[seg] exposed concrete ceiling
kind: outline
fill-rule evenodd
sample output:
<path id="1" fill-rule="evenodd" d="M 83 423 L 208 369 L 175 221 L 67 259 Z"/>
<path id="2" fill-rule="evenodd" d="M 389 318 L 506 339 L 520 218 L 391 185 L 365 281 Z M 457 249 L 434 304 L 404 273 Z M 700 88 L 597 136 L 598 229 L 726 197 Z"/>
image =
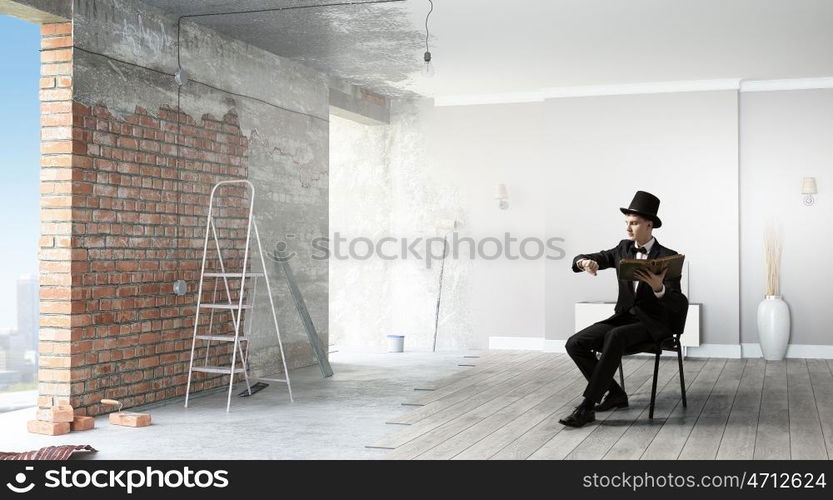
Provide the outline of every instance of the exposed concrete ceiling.
<path id="1" fill-rule="evenodd" d="M 0 0 L 0 15 L 7 15 L 35 23 L 50 23 L 63 22 L 69 20 L 72 15 L 72 7 L 71 2 L 57 2 L 53 0 Z"/>
<path id="2" fill-rule="evenodd" d="M 226 34 L 390 96 L 413 92 L 435 97 L 440 96 L 536 91 L 543 88 L 689 80 L 833 77 L 833 0 L 574 0 L 436 0 L 431 20 L 431 48 L 437 73 L 431 80 L 420 76 L 424 46 L 424 16 L 428 9 L 428 0 L 408 0 L 402 3 L 344 6 L 253 14 L 203 17 L 192 19 Z M 151 4 L 178 15 L 330 3 L 339 0 L 199 0 L 144 0 Z"/>
<path id="3" fill-rule="evenodd" d="M 186 20 L 211 27 L 225 34 L 282 56 L 290 58 L 322 71 L 383 94 L 398 95 L 409 93 L 409 78 L 420 71 L 424 33 L 410 21 L 407 2 L 358 4 L 368 0 L 356 0 L 356 5 L 325 6 L 351 0 L 214 0 L 189 1 L 185 0 L 146 0 L 147 3 L 178 15 L 254 10 L 298 6 L 322 5 L 315 8 L 244 14 L 232 14 L 190 18 Z"/>

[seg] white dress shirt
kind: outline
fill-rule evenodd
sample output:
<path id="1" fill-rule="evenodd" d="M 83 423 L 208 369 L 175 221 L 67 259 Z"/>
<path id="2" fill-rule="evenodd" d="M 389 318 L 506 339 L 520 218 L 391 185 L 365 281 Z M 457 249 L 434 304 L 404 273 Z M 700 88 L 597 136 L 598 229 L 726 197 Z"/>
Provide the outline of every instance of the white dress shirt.
<path id="1" fill-rule="evenodd" d="M 655 238 L 652 237 L 643 247 L 648 251 L 645 253 L 636 252 L 636 259 L 647 259 L 652 247 L 655 242 Z M 654 294 L 658 299 L 663 297 L 665 292 L 665 287 L 663 283 L 662 289 L 658 292 L 654 292 Z M 636 289 L 640 282 L 641 281 L 637 280 L 633 282 L 634 293 Z M 639 246 L 635 240 L 634 243 L 634 247 L 639 249 Z"/>

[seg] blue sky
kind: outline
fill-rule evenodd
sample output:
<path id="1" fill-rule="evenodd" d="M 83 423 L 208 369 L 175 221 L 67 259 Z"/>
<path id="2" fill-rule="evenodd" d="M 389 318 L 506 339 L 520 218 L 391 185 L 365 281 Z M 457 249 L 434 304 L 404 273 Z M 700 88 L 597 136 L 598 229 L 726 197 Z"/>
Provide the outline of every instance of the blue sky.
<path id="1" fill-rule="evenodd" d="M 0 328 L 16 328 L 16 278 L 22 274 L 36 274 L 39 227 L 39 107 L 38 98 L 39 62 L 39 25 L 0 14 L 0 94 L 2 98 L 0 108 L 0 162 L 0 237 L 3 241 L 0 245 Z"/>

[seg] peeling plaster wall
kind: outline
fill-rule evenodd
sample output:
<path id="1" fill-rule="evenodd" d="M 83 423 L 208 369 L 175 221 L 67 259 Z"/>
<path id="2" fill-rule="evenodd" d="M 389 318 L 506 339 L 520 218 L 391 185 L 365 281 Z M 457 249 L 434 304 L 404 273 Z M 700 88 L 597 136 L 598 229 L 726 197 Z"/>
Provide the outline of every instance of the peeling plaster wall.
<path id="1" fill-rule="evenodd" d="M 453 218 L 464 224 L 466 216 L 459 202 L 461 194 L 458 187 L 446 185 L 425 168 L 431 154 L 423 123 L 425 107 L 431 102 L 415 100 L 392 101 L 390 125 L 371 126 L 335 117 L 331 117 L 331 240 L 337 232 L 347 239 L 362 237 L 377 243 L 386 236 L 397 239 L 382 246 L 383 255 L 396 258 L 346 259 L 330 258 L 331 286 L 330 327 L 336 346 L 382 351 L 386 349 L 386 334 L 405 335 L 406 350 L 431 350 L 433 343 L 436 306 L 439 283 L 440 261 L 434 258 L 429 265 L 425 260 L 427 240 L 433 238 L 430 247 L 435 256 L 441 255 L 443 231 L 435 229 L 436 221 Z M 466 259 L 454 261 L 448 258 L 444 269 L 442 297 L 438 323 L 437 350 L 462 349 L 473 344 L 467 292 L 470 262 Z M 403 240 L 409 245 L 416 241 L 415 251 L 422 259 L 402 250 Z M 367 245 L 356 243 L 357 254 L 363 253 Z"/>
<path id="2" fill-rule="evenodd" d="M 440 262 L 436 259 L 428 260 L 427 254 L 441 255 L 443 235 L 448 231 L 435 228 L 439 220 L 455 219 L 464 232 L 469 222 L 469 208 L 464 198 L 464 184 L 454 181 L 454 171 L 439 172 L 435 169 L 437 151 L 433 147 L 429 133 L 432 104 L 430 100 L 403 100 L 392 102 L 388 159 L 391 171 L 392 193 L 392 232 L 395 237 L 408 239 L 409 245 L 421 237 L 421 243 L 415 247 L 423 259 L 415 258 L 412 252 L 392 262 L 390 278 L 392 285 L 392 327 L 395 332 L 406 336 L 406 347 L 418 350 L 432 349 L 439 280 Z M 442 295 L 437 332 L 437 350 L 445 350 L 472 347 L 473 328 L 469 290 L 472 262 L 466 258 L 455 260 L 448 256 L 443 273 Z M 424 242 L 433 238 L 430 246 Z"/>
<path id="3" fill-rule="evenodd" d="M 328 96 L 327 77 L 306 67 L 184 20 L 182 24 L 180 60 L 191 80 L 181 90 L 181 108 L 190 116 L 198 118 L 204 114 L 223 116 L 233 108 L 239 117 L 241 133 L 249 139 L 248 173 L 256 188 L 256 212 L 264 247 L 268 250 L 283 240 L 297 255 L 290 264 L 322 341 L 327 344 L 328 290 L 327 262 L 311 260 L 310 240 L 328 233 Z M 75 68 L 74 100 L 88 105 L 103 104 L 115 115 L 133 112 L 137 105 L 153 113 L 165 106 L 177 106 L 177 91 L 173 76 L 177 67 L 177 18 L 140 2 L 121 0 L 74 0 Z M 278 317 L 290 367 L 305 366 L 314 362 L 309 344 L 286 286 L 275 267 L 270 267 Z M 255 336 L 252 346 L 252 367 L 273 372 L 279 365 L 271 318 L 267 304 L 261 299 L 253 315 Z M 197 281 L 189 281 L 189 294 L 196 293 Z M 266 293 L 262 286 L 257 293 Z"/>
<path id="4" fill-rule="evenodd" d="M 391 217 L 391 179 L 387 159 L 388 126 L 372 126 L 331 115 L 330 128 L 331 145 L 330 154 L 330 216 L 331 242 L 335 242 L 336 233 L 345 238 L 365 237 L 375 240 L 390 235 Z M 391 332 L 391 302 L 390 261 L 378 258 L 363 260 L 340 258 L 350 249 L 342 243 L 338 250 L 331 244 L 332 253 L 329 261 L 330 277 L 330 340 L 337 349 L 346 348 L 383 350 L 385 336 Z M 366 244 L 356 246 L 356 252 L 365 253 Z"/>
<path id="5" fill-rule="evenodd" d="M 540 162 L 535 157 L 539 155 L 541 122 L 532 108 L 521 105 L 487 107 L 475 110 L 467 108 L 434 108 L 430 101 L 399 101 L 392 115 L 393 132 L 391 161 L 396 189 L 394 211 L 399 219 L 398 234 L 414 234 L 429 237 L 441 234 L 432 228 L 438 219 L 457 219 L 459 238 L 471 238 L 477 247 L 473 259 L 469 250 L 471 246 L 461 241 L 455 259 L 453 241 L 449 243 L 452 254 L 446 259 L 437 348 L 486 348 L 489 336 L 540 336 L 544 330 L 544 269 L 542 261 L 526 261 L 494 256 L 497 249 L 497 239 L 503 240 L 505 233 L 526 237 L 543 235 L 540 213 L 526 192 L 539 193 L 541 183 L 522 181 Z M 427 269 L 423 262 L 408 260 L 398 262 L 393 279 L 397 287 L 394 316 L 404 328 L 433 332 L 434 310 L 437 291 L 437 268 Z M 512 209 L 501 211 L 494 197 L 497 183 L 509 184 Z"/>

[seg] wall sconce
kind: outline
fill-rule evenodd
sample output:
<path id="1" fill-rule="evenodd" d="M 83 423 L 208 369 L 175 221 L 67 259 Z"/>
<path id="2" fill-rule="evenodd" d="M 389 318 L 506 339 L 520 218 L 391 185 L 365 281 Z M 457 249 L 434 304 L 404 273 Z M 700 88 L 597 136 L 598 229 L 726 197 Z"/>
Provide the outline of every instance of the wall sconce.
<path id="1" fill-rule="evenodd" d="M 508 192 L 507 188 L 505 184 L 498 184 L 495 197 L 499 202 L 499 208 L 503 210 L 508 209 Z"/>
<path id="2" fill-rule="evenodd" d="M 813 177 L 804 177 L 802 184 L 802 195 L 804 195 L 803 202 L 805 206 L 814 206 L 814 199 L 813 195 L 817 194 L 817 190 L 816 179 Z"/>

